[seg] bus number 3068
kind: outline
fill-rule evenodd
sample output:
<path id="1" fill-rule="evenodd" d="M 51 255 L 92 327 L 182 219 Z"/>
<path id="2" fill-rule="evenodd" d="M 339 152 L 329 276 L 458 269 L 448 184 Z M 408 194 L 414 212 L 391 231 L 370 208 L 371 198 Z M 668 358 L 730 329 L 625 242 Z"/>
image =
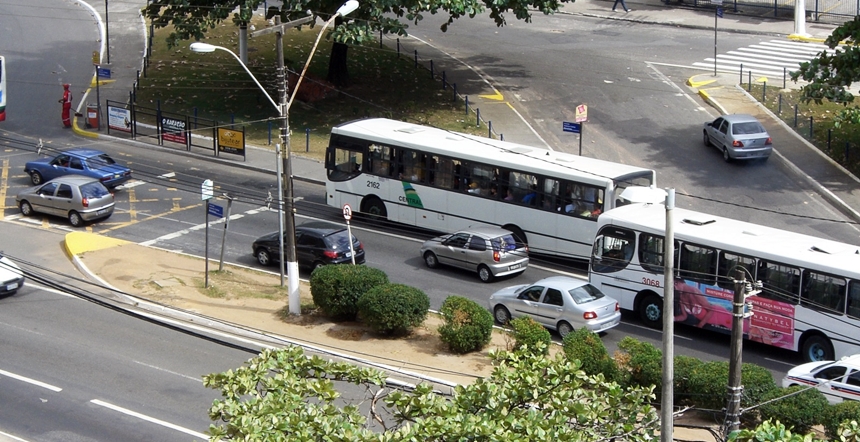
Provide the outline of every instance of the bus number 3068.
<path id="1" fill-rule="evenodd" d="M 642 278 L 642 283 L 650 286 L 659 287 L 661 286 L 660 281 L 658 280 L 647 278 Z"/>
<path id="2" fill-rule="evenodd" d="M 375 189 L 379 189 L 380 188 L 380 184 L 379 182 L 367 181 L 367 187 Z"/>

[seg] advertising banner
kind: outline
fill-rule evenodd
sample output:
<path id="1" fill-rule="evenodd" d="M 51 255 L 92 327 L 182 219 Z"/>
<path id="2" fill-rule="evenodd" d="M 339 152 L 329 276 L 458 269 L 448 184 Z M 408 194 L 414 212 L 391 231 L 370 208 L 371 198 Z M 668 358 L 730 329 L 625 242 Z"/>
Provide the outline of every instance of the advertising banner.
<path id="1" fill-rule="evenodd" d="M 218 148 L 220 152 L 236 154 L 244 156 L 245 143 L 244 140 L 244 133 L 245 132 L 227 128 L 218 128 Z"/>
<path id="2" fill-rule="evenodd" d="M 161 117 L 162 136 L 163 140 L 179 143 L 186 145 L 186 122 L 183 120 L 165 117 Z"/>
<path id="3" fill-rule="evenodd" d="M 112 106 L 108 106 L 108 127 L 115 130 L 127 132 L 131 132 L 132 128 L 131 113 L 130 109 L 128 109 Z"/>

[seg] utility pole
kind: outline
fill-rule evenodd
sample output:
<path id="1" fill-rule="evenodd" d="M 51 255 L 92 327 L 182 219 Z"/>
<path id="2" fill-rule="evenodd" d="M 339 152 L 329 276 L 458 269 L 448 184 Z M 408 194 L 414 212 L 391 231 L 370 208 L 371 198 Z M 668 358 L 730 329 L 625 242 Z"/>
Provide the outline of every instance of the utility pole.
<path id="1" fill-rule="evenodd" d="M 725 421 L 725 437 L 740 428 L 740 404 L 743 388 L 741 384 L 742 366 L 742 348 L 745 301 L 745 289 L 746 283 L 744 269 L 739 267 L 735 272 L 733 308 L 733 321 L 732 325 L 728 388 L 728 400 Z"/>
<path id="2" fill-rule="evenodd" d="M 674 430 L 673 398 L 674 392 L 674 308 L 674 245 L 673 212 L 675 201 L 675 189 L 667 189 L 665 204 L 666 222 L 664 244 L 664 289 L 662 318 L 663 322 L 662 345 L 663 364 L 662 373 L 661 408 L 661 427 L 660 434 L 661 442 L 672 442 Z"/>

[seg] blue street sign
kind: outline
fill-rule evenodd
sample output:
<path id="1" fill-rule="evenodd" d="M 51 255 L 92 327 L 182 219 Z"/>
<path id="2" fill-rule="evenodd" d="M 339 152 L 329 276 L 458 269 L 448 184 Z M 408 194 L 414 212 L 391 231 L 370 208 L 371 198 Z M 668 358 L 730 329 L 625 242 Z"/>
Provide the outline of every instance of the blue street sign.
<path id="1" fill-rule="evenodd" d="M 108 68 L 98 68 L 97 70 L 97 74 L 98 78 L 102 78 L 109 79 L 111 78 L 111 70 Z"/>
<path id="2" fill-rule="evenodd" d="M 563 122 L 563 131 L 568 132 L 577 133 L 581 133 L 581 123 L 568 122 L 564 121 L 566 122 Z"/>
<path id="3" fill-rule="evenodd" d="M 716 13 L 719 18 L 723 18 L 723 9 L 719 7 L 716 8 Z"/>
<path id="4" fill-rule="evenodd" d="M 208 213 L 216 217 L 221 218 L 223 217 L 223 207 L 213 204 L 210 203 L 208 206 Z"/>

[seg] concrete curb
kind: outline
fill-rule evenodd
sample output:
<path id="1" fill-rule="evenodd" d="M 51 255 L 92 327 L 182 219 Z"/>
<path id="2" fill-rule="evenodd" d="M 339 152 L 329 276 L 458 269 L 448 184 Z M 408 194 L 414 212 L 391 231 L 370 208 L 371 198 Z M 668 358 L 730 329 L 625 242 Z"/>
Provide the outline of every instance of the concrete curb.
<path id="1" fill-rule="evenodd" d="M 118 294 L 117 301 L 142 311 L 149 315 L 155 315 L 155 319 L 166 318 L 188 325 L 193 325 L 220 332 L 233 337 L 239 337 L 255 341 L 255 343 L 275 348 L 286 344 L 299 346 L 306 350 L 335 357 L 343 360 L 376 368 L 383 371 L 400 375 L 406 378 L 430 383 L 453 390 L 459 384 L 454 382 L 417 373 L 348 354 L 334 351 L 315 345 L 259 330 L 203 316 L 198 314 L 152 302 L 121 291 L 113 287 L 92 271 L 81 261 L 80 255 L 87 252 L 128 245 L 157 249 L 127 241 L 85 232 L 71 232 L 66 235 L 63 245 L 67 254 L 72 257 L 74 265 L 84 274 L 96 280 L 105 287 Z M 388 378 L 390 383 L 408 387 L 415 387 L 413 382 Z M 177 253 L 197 259 L 203 259 L 195 256 L 163 249 L 158 249 L 171 253 Z M 251 269 L 249 267 L 235 264 L 228 264 L 239 268 Z"/>

